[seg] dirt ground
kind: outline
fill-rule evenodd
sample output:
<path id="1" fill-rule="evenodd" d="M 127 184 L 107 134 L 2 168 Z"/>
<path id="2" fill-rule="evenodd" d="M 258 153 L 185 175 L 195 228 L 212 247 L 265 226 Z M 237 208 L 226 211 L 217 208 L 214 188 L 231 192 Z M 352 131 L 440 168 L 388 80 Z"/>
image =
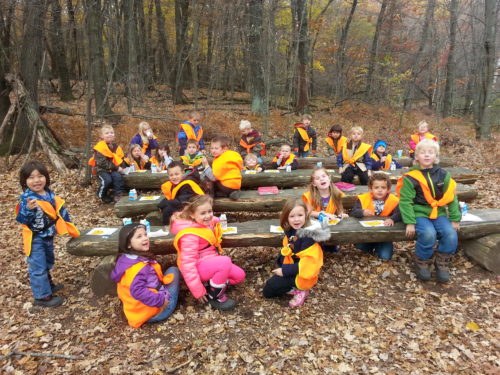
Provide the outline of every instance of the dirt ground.
<path id="1" fill-rule="evenodd" d="M 287 307 L 288 299 L 266 300 L 261 296 L 262 285 L 270 275 L 278 249 L 272 248 L 227 249 L 234 262 L 246 270 L 247 278 L 243 284 L 232 289 L 229 294 L 238 301 L 237 309 L 228 313 L 222 313 L 198 304 L 184 286 L 176 312 L 165 322 L 133 329 L 125 323 L 117 297 L 95 298 L 89 287 L 90 274 L 99 259 L 72 256 L 64 250 L 68 238 L 57 238 L 54 278 L 66 286 L 60 295 L 66 298 L 64 305 L 53 309 L 34 308 L 21 243 L 20 227 L 16 224 L 13 209 L 20 192 L 17 169 L 7 171 L 1 162 L 2 186 L 0 228 L 2 287 L 0 294 L 0 372 L 10 374 L 213 374 L 341 374 L 500 374 L 500 306 L 500 280 L 493 274 L 477 266 L 459 251 L 453 262 L 453 282 L 448 285 L 418 282 L 413 274 L 410 261 L 414 242 L 397 243 L 392 261 L 384 262 L 359 252 L 352 245 L 343 247 L 338 255 L 326 254 L 320 279 L 303 307 L 293 310 Z M 471 128 L 442 122 L 436 132 L 442 136 L 443 153 L 453 157 L 459 166 L 469 167 L 483 173 L 475 185 L 480 197 L 468 205 L 472 208 L 499 208 L 500 177 L 498 141 L 480 142 L 467 138 Z M 75 222 L 81 228 L 102 225 L 118 225 L 121 221 L 114 216 L 111 205 L 103 206 L 95 199 L 94 188 L 81 188 L 78 170 L 64 176 L 52 174 L 53 190 L 67 200 L 67 207 Z M 385 137 L 397 148 L 403 148 L 407 134 L 388 129 Z M 63 354 L 66 358 L 9 355 L 12 351 L 55 354 Z M 173 264 L 176 260 L 170 255 L 163 260 Z M 368 134 L 375 134 L 377 129 L 368 126 Z"/>

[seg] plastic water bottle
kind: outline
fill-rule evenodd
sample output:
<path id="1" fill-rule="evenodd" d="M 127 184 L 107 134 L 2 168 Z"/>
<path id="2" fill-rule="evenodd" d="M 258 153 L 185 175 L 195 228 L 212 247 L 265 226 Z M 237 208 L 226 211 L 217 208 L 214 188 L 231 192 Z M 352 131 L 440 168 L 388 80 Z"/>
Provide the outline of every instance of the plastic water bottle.
<path id="1" fill-rule="evenodd" d="M 137 200 L 137 193 L 136 189 L 131 189 L 129 192 L 129 200 Z"/>
<path id="2" fill-rule="evenodd" d="M 395 162 L 391 162 L 390 166 L 390 170 L 396 170 L 396 166 Z"/>
<path id="3" fill-rule="evenodd" d="M 321 224 L 325 225 L 326 223 L 327 225 L 329 220 L 328 215 L 324 214 L 326 213 L 320 212 L 318 216 L 318 220 Z"/>
<path id="4" fill-rule="evenodd" d="M 133 223 L 131 218 L 123 218 L 123 224 L 124 226 L 130 224 L 132 224 Z"/>
<path id="5" fill-rule="evenodd" d="M 322 162 L 320 161 L 316 163 L 316 165 L 318 168 L 322 168 Z"/>
<path id="6" fill-rule="evenodd" d="M 227 217 L 225 213 L 221 214 L 219 220 L 220 220 L 221 228 L 224 230 L 226 230 L 228 227 Z"/>
<path id="7" fill-rule="evenodd" d="M 151 228 L 150 223 L 147 219 L 142 219 L 144 220 L 140 220 L 140 224 L 143 224 L 146 228 L 146 232 L 149 233 L 150 233 Z"/>
<path id="8" fill-rule="evenodd" d="M 468 212 L 468 205 L 464 202 L 459 202 L 460 210 L 461 208 L 462 215 L 466 215 Z"/>
<path id="9" fill-rule="evenodd" d="M 135 164 L 136 163 L 132 163 L 129 168 L 130 173 L 131 172 L 135 172 L 136 171 Z"/>
<path id="10" fill-rule="evenodd" d="M 291 165 L 289 164 L 287 165 L 286 166 L 286 172 L 291 172 L 292 168 L 291 170 Z"/>
<path id="11" fill-rule="evenodd" d="M 152 163 L 151 166 L 151 173 L 156 173 L 158 172 L 158 168 L 156 164 Z"/>

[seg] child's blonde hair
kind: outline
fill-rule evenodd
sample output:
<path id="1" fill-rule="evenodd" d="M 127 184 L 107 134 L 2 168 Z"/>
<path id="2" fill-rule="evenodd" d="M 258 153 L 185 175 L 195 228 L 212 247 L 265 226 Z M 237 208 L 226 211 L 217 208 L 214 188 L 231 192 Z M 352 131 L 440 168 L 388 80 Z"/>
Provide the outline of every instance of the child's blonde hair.
<path id="1" fill-rule="evenodd" d="M 201 119 L 201 115 L 200 112 L 196 111 L 191 111 L 190 113 L 189 111 L 188 118 L 190 120 L 196 118 Z"/>
<path id="2" fill-rule="evenodd" d="M 247 162 L 252 160 L 256 162 L 258 161 L 258 159 L 256 155 L 252 153 L 250 153 L 246 155 L 244 159 L 245 163 L 247 163 Z"/>
<path id="3" fill-rule="evenodd" d="M 151 127 L 149 123 L 145 121 L 143 121 L 139 123 L 138 127 L 139 131 L 139 134 L 141 137 L 143 144 L 148 144 L 149 142 L 149 140 L 145 133 L 144 129 L 147 128 L 151 129 Z"/>
<path id="4" fill-rule="evenodd" d="M 308 212 L 307 206 L 301 198 L 291 198 L 286 201 L 281 213 L 280 218 L 280 225 L 285 232 L 291 229 L 288 219 L 291 211 L 296 207 L 303 207 L 306 217 L 305 221 L 304 226 L 310 225 L 310 216 Z"/>
<path id="5" fill-rule="evenodd" d="M 239 125 L 239 129 L 242 130 L 249 128 L 253 127 L 252 126 L 250 121 L 246 120 L 241 120 Z"/>
<path id="6" fill-rule="evenodd" d="M 101 134 L 106 130 L 114 130 L 113 126 L 109 124 L 105 124 L 101 126 L 99 130 L 99 134 L 103 135 Z"/>
<path id="7" fill-rule="evenodd" d="M 354 126 L 350 129 L 350 133 L 351 135 L 353 131 L 356 131 L 361 132 L 362 135 L 364 132 L 363 128 L 359 126 Z"/>
<path id="8" fill-rule="evenodd" d="M 439 162 L 440 148 L 439 144 L 435 141 L 431 139 L 424 139 L 417 144 L 415 151 L 415 156 L 419 154 L 422 149 L 427 148 L 434 148 L 437 157 L 435 163 L 436 164 L 440 163 Z"/>
<path id="9" fill-rule="evenodd" d="M 142 151 L 142 147 L 138 144 L 131 144 L 128 149 L 127 156 L 128 159 L 132 161 L 133 160 L 137 161 L 133 156 L 133 151 L 138 148 Z"/>
<path id="10" fill-rule="evenodd" d="M 312 120 L 312 116 L 309 114 L 303 114 L 302 116 L 302 120 L 308 119 L 306 120 Z"/>
<path id="11" fill-rule="evenodd" d="M 188 220 L 193 220 L 193 216 L 197 208 L 209 202 L 212 207 L 213 205 L 213 200 L 210 196 L 205 194 L 206 195 L 198 195 L 190 199 L 179 216 L 180 218 Z"/>
<path id="12" fill-rule="evenodd" d="M 328 171 L 322 167 L 314 167 L 310 177 L 310 182 L 308 190 L 311 198 L 311 201 L 315 207 L 322 207 L 322 201 L 321 196 L 317 187 L 313 185 L 313 181 L 315 173 L 319 171 L 323 171 L 324 173 L 328 175 Z M 341 198 L 342 198 L 342 192 L 332 183 L 330 177 L 330 183 L 329 190 L 330 196 L 334 203 L 337 210 L 338 214 L 342 214 L 344 210 Z"/>
<path id="13" fill-rule="evenodd" d="M 425 120 L 420 121 L 417 125 L 417 129 L 421 129 L 419 128 L 423 125 L 426 125 L 429 129 L 429 125 L 427 121 Z"/>

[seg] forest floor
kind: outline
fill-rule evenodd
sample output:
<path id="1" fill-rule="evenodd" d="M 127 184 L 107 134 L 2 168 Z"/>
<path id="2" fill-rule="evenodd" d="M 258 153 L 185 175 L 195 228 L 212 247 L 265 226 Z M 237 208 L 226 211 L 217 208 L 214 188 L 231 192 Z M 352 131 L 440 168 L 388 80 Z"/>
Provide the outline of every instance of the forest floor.
<path id="1" fill-rule="evenodd" d="M 66 298 L 64 305 L 53 309 L 34 308 L 22 251 L 20 227 L 15 222 L 13 207 L 20 192 L 17 169 L 7 171 L 2 160 L 0 165 L 3 215 L 0 219 L 2 290 L 0 294 L 0 357 L 13 351 L 62 354 L 76 358 L 37 357 L 12 355 L 0 359 L 0 372 L 11 374 L 163 374 L 167 373 L 190 374 L 339 374 L 343 373 L 402 374 L 500 374 L 500 281 L 498 277 L 474 264 L 460 250 L 453 262 L 453 281 L 448 285 L 417 281 L 410 266 L 414 242 L 396 243 L 394 259 L 387 262 L 362 254 L 351 245 L 343 247 L 338 255 L 326 254 L 320 278 L 303 307 L 293 310 L 287 307 L 288 298 L 265 300 L 261 295 L 262 286 L 273 268 L 277 249 L 260 247 L 228 250 L 234 261 L 246 271 L 248 277 L 243 284 L 232 289 L 229 294 L 238 300 L 235 311 L 222 313 L 198 304 L 184 286 L 175 313 L 165 322 L 134 329 L 126 325 L 117 297 L 95 298 L 89 287 L 90 274 L 100 259 L 71 256 L 64 248 L 68 238 L 57 238 L 55 242 L 56 264 L 53 273 L 55 280 L 66 285 L 60 295 Z M 500 179 L 498 137 L 490 141 L 475 141 L 469 124 L 452 119 L 441 121 L 431 118 L 432 132 L 440 136 L 443 153 L 454 158 L 458 166 L 470 167 L 483 173 L 474 186 L 479 192 L 479 198 L 468 205 L 472 208 L 499 208 Z M 338 121 L 347 128 L 356 123 L 365 127 L 369 142 L 381 137 L 389 141 L 391 150 L 403 149 L 414 126 L 424 115 L 416 110 L 398 127 L 398 115 L 388 109 L 353 103 L 314 116 L 313 122 L 323 135 L 331 124 Z M 81 175 L 77 170 L 67 175 L 51 174 L 53 190 L 64 198 L 74 221 L 80 228 L 120 224 L 110 205 L 101 205 L 94 196 L 95 187 L 80 187 Z M 47 114 L 50 125 L 73 147 L 82 147 L 84 139 L 81 135 L 83 119 Z M 237 139 L 237 124 L 244 114 L 230 111 L 214 112 L 206 118 L 207 135 L 230 126 L 236 130 L 228 132 Z M 293 118 L 274 113 L 271 117 L 271 134 L 282 136 L 284 130 L 290 131 Z M 126 119 L 116 130 L 122 143 L 131 138 L 138 120 Z M 152 122 L 160 134 L 172 139 L 177 123 Z M 184 118 L 186 113 L 181 110 L 171 117 Z M 174 256 L 167 256 L 164 260 L 173 264 Z"/>

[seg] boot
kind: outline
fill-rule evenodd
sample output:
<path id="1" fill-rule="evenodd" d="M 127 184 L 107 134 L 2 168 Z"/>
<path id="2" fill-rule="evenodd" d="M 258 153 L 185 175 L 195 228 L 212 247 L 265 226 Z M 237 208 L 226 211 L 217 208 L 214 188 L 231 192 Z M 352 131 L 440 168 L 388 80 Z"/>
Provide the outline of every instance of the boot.
<path id="1" fill-rule="evenodd" d="M 289 302 L 289 307 L 293 308 L 302 306 L 304 303 L 309 294 L 309 290 L 297 290 L 293 297 Z"/>
<path id="2" fill-rule="evenodd" d="M 236 302 L 234 299 L 228 298 L 225 294 L 227 288 L 227 284 L 215 285 L 215 287 L 211 280 L 208 290 L 208 299 L 211 306 L 215 309 L 225 311 L 232 310 L 236 306 Z"/>
<path id="3" fill-rule="evenodd" d="M 450 277 L 449 268 L 454 254 L 447 254 L 438 252 L 436 255 L 435 260 L 436 275 L 438 282 L 443 283 L 447 283 L 450 281 Z"/>
<path id="4" fill-rule="evenodd" d="M 48 307 L 55 307 L 59 306 L 64 303 L 64 299 L 58 296 L 54 296 L 50 295 L 50 296 L 40 299 L 35 299 L 34 304 L 35 306 Z"/>
<path id="5" fill-rule="evenodd" d="M 421 259 L 416 256 L 415 255 L 414 262 L 415 270 L 417 278 L 423 281 L 429 281 L 431 278 L 431 271 L 430 267 L 433 262 L 432 258 L 425 260 Z"/>

